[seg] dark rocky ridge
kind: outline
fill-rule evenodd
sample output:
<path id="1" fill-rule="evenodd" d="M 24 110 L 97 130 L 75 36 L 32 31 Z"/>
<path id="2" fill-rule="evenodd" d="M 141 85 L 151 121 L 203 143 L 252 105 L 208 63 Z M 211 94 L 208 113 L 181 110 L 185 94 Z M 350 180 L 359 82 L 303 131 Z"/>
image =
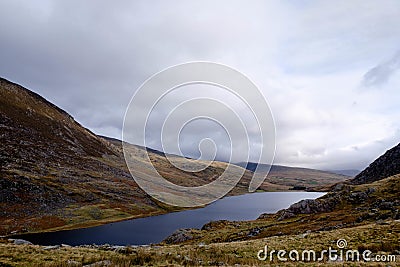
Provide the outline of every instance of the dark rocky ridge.
<path id="1" fill-rule="evenodd" d="M 362 184 L 371 183 L 378 180 L 400 173 L 400 142 L 398 145 L 392 148 L 373 162 L 364 170 L 356 176 L 349 182 L 352 184 Z"/>

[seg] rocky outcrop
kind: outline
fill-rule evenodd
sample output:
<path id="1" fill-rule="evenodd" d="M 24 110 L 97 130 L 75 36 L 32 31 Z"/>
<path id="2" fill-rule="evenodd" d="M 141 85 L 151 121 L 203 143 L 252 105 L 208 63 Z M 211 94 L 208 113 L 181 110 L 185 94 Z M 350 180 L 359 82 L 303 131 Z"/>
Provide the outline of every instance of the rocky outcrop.
<path id="1" fill-rule="evenodd" d="M 8 239 L 9 242 L 13 242 L 13 244 L 18 245 L 34 245 L 31 242 L 23 239 Z"/>
<path id="2" fill-rule="evenodd" d="M 381 156 L 372 163 L 364 170 L 354 178 L 349 183 L 356 184 L 362 184 L 371 183 L 378 180 L 400 173 L 400 143 L 398 145 L 389 150 L 383 155 Z"/>
<path id="3" fill-rule="evenodd" d="M 225 226 L 229 224 L 229 221 L 225 220 L 220 220 L 216 221 L 211 221 L 202 226 L 201 230 L 213 230 L 218 229 Z"/>
<path id="4" fill-rule="evenodd" d="M 330 197 L 332 198 L 324 199 L 315 199 L 317 200 L 309 199 L 301 200 L 301 201 L 291 205 L 289 208 L 278 212 L 279 215 L 278 220 L 282 220 L 287 219 L 293 217 L 298 214 L 308 214 L 325 212 L 329 212 L 333 210 L 336 205 L 339 201 L 339 198 L 335 197 Z"/>
<path id="5" fill-rule="evenodd" d="M 193 235 L 191 234 L 191 230 L 193 229 L 178 229 L 171 235 L 166 238 L 163 242 L 167 243 L 168 244 L 173 244 L 180 243 L 193 239 Z"/>

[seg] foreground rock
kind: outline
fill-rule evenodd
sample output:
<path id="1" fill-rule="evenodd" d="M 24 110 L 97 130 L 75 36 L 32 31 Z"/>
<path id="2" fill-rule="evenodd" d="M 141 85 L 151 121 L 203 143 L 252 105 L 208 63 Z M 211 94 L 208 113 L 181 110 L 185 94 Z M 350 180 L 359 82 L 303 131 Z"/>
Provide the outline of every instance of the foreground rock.
<path id="1" fill-rule="evenodd" d="M 167 244 L 172 244 L 184 242 L 189 240 L 193 239 L 193 237 L 191 233 L 192 229 L 178 229 L 171 235 L 167 237 L 164 241 Z"/>
<path id="2" fill-rule="evenodd" d="M 9 239 L 7 240 L 14 243 L 12 244 L 19 245 L 34 245 L 31 242 L 23 239 Z"/>

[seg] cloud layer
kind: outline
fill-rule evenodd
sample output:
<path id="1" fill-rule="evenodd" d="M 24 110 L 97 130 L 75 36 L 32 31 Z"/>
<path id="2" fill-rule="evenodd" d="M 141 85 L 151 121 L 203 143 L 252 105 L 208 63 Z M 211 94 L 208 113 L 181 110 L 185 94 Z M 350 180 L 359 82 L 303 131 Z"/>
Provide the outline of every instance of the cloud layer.
<path id="1" fill-rule="evenodd" d="M 0 2 L 0 75 L 32 89 L 72 114 L 77 120 L 97 133 L 120 138 L 124 112 L 133 93 L 148 77 L 169 66 L 189 61 L 203 60 L 223 63 L 242 71 L 258 85 L 269 101 L 277 125 L 277 150 L 275 163 L 326 169 L 362 168 L 400 140 L 400 92 L 399 52 L 400 36 L 400 3 L 396 1 L 324 1 L 313 3 L 306 1 L 111 1 L 33 1 L 5 0 Z M 192 130 L 188 127 L 181 141 L 186 153 L 196 155 L 198 147 L 191 142 L 208 134 L 198 130 L 201 125 L 193 125 Z M 222 133 L 220 141 L 222 151 L 228 149 Z M 213 129 L 210 135 L 218 139 L 218 129 Z"/>

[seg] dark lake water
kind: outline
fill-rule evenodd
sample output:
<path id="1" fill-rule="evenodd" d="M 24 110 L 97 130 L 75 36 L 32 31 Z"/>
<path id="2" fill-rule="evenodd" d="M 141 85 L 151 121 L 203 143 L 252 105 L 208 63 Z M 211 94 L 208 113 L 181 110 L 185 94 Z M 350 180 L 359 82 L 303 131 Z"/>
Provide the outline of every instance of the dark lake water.
<path id="1" fill-rule="evenodd" d="M 73 230 L 34 234 L 28 234 L 19 237 L 30 241 L 35 244 L 45 245 L 66 244 L 72 245 L 93 244 L 134 245 L 141 245 L 160 242 L 176 230 L 182 228 L 200 228 L 206 223 L 210 221 L 221 220 L 227 220 L 236 221 L 256 219 L 261 213 L 273 213 L 303 199 L 313 199 L 321 196 L 325 193 L 307 192 L 263 192 L 223 198 L 203 208 L 196 209 L 143 218 L 135 219 L 113 223 L 95 227 Z"/>

